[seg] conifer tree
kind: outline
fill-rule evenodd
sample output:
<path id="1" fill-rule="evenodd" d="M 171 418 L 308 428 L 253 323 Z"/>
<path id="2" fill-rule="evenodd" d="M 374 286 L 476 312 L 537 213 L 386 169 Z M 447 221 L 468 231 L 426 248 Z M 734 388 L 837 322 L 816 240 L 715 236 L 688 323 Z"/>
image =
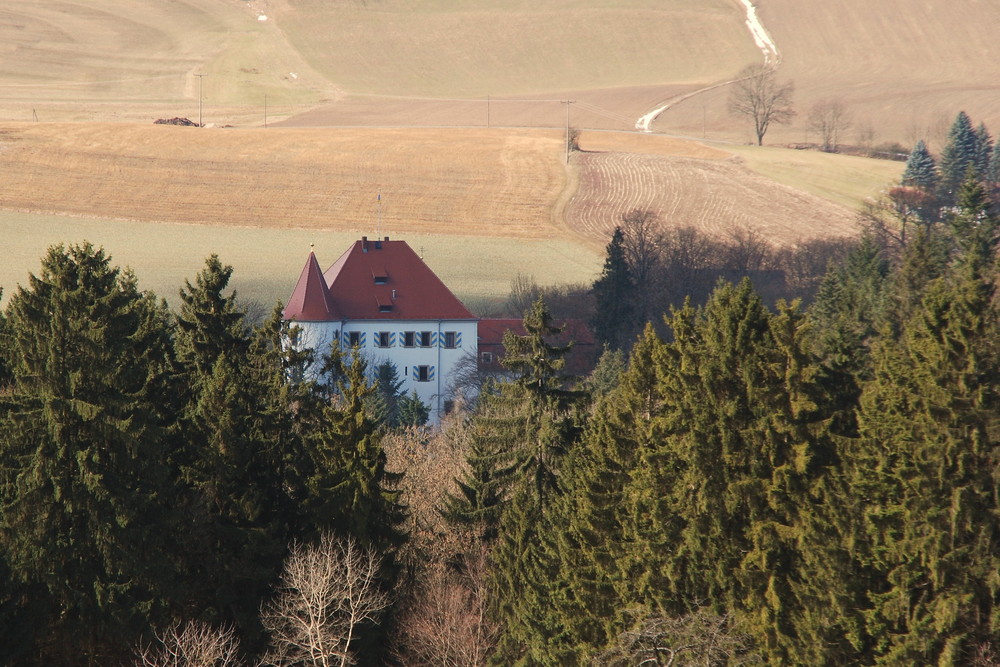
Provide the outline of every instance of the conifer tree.
<path id="1" fill-rule="evenodd" d="M 195 286 L 186 280 L 184 289 L 180 290 L 181 310 L 177 317 L 178 333 L 176 346 L 178 359 L 189 369 L 189 374 L 197 374 L 205 378 L 211 373 L 219 356 L 226 352 L 231 358 L 240 358 L 246 353 L 249 342 L 248 329 L 244 320 L 244 314 L 238 306 L 235 293 L 224 295 L 233 271 L 232 266 L 222 264 L 217 255 L 213 254 L 206 261 L 206 266 L 196 277 Z"/>
<path id="2" fill-rule="evenodd" d="M 852 496 L 865 499 L 861 518 L 872 543 L 867 551 L 870 566 L 883 575 L 883 586 L 872 588 L 867 624 L 879 664 L 969 664 L 975 647 L 996 637 L 1000 586 L 995 576 L 1000 566 L 1000 538 L 994 518 L 997 511 L 996 483 L 998 392 L 997 312 L 992 301 L 993 287 L 979 275 L 973 262 L 962 262 L 953 272 L 933 282 L 897 342 L 885 339 L 875 350 L 876 377 L 866 386 L 861 403 L 861 436 L 849 459 Z"/>
<path id="3" fill-rule="evenodd" d="M 469 426 L 469 448 L 466 457 L 468 468 L 462 479 L 456 479 L 459 489 L 459 495 L 446 494 L 441 513 L 451 524 L 469 527 L 480 541 L 490 544 L 498 537 L 501 513 L 510 498 L 510 492 L 521 466 L 520 451 L 523 443 L 527 441 L 526 422 L 523 416 L 526 410 L 524 391 L 509 383 L 488 383 L 483 389 L 476 412 L 471 416 Z"/>
<path id="4" fill-rule="evenodd" d="M 369 411 L 378 422 L 386 425 L 391 428 L 397 428 L 400 424 L 400 403 L 403 380 L 399 378 L 398 368 L 390 361 L 384 361 L 376 366 L 373 385 L 375 390 L 372 394 L 369 403 Z"/>
<path id="5" fill-rule="evenodd" d="M 508 330 L 504 336 L 505 355 L 501 363 L 516 376 L 514 382 L 526 393 L 525 411 L 527 442 L 523 443 L 521 454 L 524 476 L 531 479 L 540 505 L 544 507 L 547 495 L 556 489 L 556 473 L 559 461 L 566 451 L 567 445 L 578 436 L 579 432 L 572 410 L 582 395 L 565 387 L 569 379 L 563 373 L 565 357 L 573 344 L 560 345 L 550 342 L 551 338 L 561 333 L 563 329 L 553 324 L 551 314 L 540 297 L 525 314 L 523 324 L 527 335 L 519 336 Z"/>
<path id="6" fill-rule="evenodd" d="M 596 339 L 600 343 L 616 350 L 624 349 L 630 343 L 633 336 L 636 316 L 633 305 L 635 286 L 626 256 L 624 244 L 624 232 L 620 226 L 615 228 L 612 238 L 606 249 L 606 257 L 602 273 L 592 286 L 595 299 L 595 313 L 592 323 Z"/>
<path id="7" fill-rule="evenodd" d="M 213 254 L 195 280 L 180 291 L 182 306 L 177 318 L 178 359 L 188 392 L 183 422 L 184 451 L 178 458 L 182 474 L 190 489 L 183 501 L 191 523 L 184 535 L 186 571 L 199 574 L 188 578 L 192 599 L 201 603 L 205 620 L 217 623 L 235 623 L 240 629 L 246 646 L 260 643 L 262 630 L 258 618 L 259 606 L 277 576 L 297 519 L 293 500 L 289 497 L 284 459 L 288 441 L 277 429 L 289 422 L 283 415 L 289 406 L 274 403 L 281 400 L 274 383 L 283 380 L 282 370 L 251 354 L 256 345 L 234 294 L 225 294 L 232 271 Z"/>
<path id="8" fill-rule="evenodd" d="M 978 270 L 988 265 L 993 257 L 997 241 L 998 221 L 997 217 L 993 212 L 993 205 L 982 182 L 970 173 L 960 188 L 956 208 L 948 218 L 948 222 L 963 260 L 970 263 Z"/>
<path id="9" fill-rule="evenodd" d="M 907 160 L 901 181 L 903 185 L 916 187 L 930 193 L 935 192 L 938 182 L 937 167 L 934 159 L 928 150 L 923 140 L 918 140 L 911 152 Z"/>
<path id="10" fill-rule="evenodd" d="M 73 664 L 114 660 L 165 611 L 174 584 L 173 569 L 166 557 L 170 528 L 160 504 L 168 494 L 168 479 L 164 465 L 166 435 L 175 418 L 164 398 L 176 393 L 170 378 L 169 322 L 163 307 L 137 290 L 134 277 L 113 267 L 103 251 L 88 244 L 51 247 L 42 262 L 41 272 L 13 296 L 8 309 L 13 385 L 6 399 L 8 408 L 0 440 L 0 469 L 4 470 L 0 494 L 0 549 L 16 581 L 39 588 L 52 604 L 40 622 L 42 639 L 35 652 L 39 659 L 50 664 Z"/>
<path id="11" fill-rule="evenodd" d="M 518 465 L 511 492 L 512 501 L 505 506 L 501 516 L 500 533 L 492 555 L 498 615 L 503 627 L 498 656 L 503 661 L 556 664 L 555 652 L 548 647 L 561 642 L 562 629 L 548 602 L 564 585 L 556 576 L 558 565 L 556 546 L 551 532 L 545 528 L 551 506 L 560 493 L 559 474 L 565 456 L 579 437 L 580 429 L 576 411 L 583 398 L 582 393 L 565 388 L 569 379 L 561 374 L 570 345 L 555 345 L 548 339 L 562 330 L 552 324 L 550 312 L 540 298 L 524 315 L 525 336 L 518 336 L 508 331 L 504 338 L 505 352 L 504 365 L 515 374 L 514 387 L 521 400 L 525 439 L 515 449 Z"/>
<path id="12" fill-rule="evenodd" d="M 404 394 L 399 397 L 399 426 L 404 427 L 421 427 L 426 425 L 430 416 L 430 408 L 420 400 L 415 390 L 408 394 Z"/>
<path id="13" fill-rule="evenodd" d="M 962 110 L 957 116 L 949 132 L 947 143 L 942 153 L 939 166 L 940 170 L 940 177 L 938 191 L 940 200 L 945 207 L 954 204 L 960 186 L 970 168 L 975 169 L 981 152 L 980 141 L 976 134 L 968 115 Z"/>
<path id="14" fill-rule="evenodd" d="M 340 535 L 350 535 L 365 545 L 371 545 L 387 555 L 387 565 L 392 563 L 391 552 L 406 540 L 399 527 L 405 517 L 405 509 L 399 502 L 398 484 L 402 474 L 386 470 L 386 456 L 381 444 L 383 429 L 366 410 L 366 404 L 374 389 L 367 379 L 366 361 L 359 351 L 353 351 L 349 363 L 345 362 L 335 342 L 326 360 L 326 373 L 337 384 L 328 390 L 332 398 L 322 408 L 317 420 L 308 433 L 305 445 L 310 461 L 306 510 L 315 531 L 328 530 Z"/>
<path id="15" fill-rule="evenodd" d="M 634 519 L 624 511 L 625 490 L 636 471 L 640 452 L 653 441 L 652 421 L 661 408 L 656 369 L 664 344 L 648 324 L 646 330 L 633 349 L 629 366 L 616 388 L 609 393 L 595 394 L 596 406 L 579 445 L 568 454 L 562 478 L 563 492 L 550 512 L 547 530 L 554 538 L 558 560 L 558 580 L 566 583 L 549 602 L 557 624 L 562 630 L 561 641 L 552 646 L 562 663 L 586 664 L 633 622 L 637 600 L 630 558 L 637 556 L 629 550 L 626 528 Z"/>
<path id="16" fill-rule="evenodd" d="M 814 351 L 822 363 L 820 381 L 826 388 L 827 397 L 836 408 L 837 415 L 832 427 L 836 433 L 852 436 L 856 434 L 854 413 L 862 381 L 870 376 L 871 368 L 868 347 L 886 320 L 889 264 L 878 246 L 867 234 L 850 253 L 843 265 L 831 267 L 825 276 L 809 313 Z"/>
<path id="17" fill-rule="evenodd" d="M 978 176 L 983 179 L 987 178 L 991 161 L 994 146 L 992 138 L 985 124 L 981 122 L 975 130 L 976 148 L 975 170 Z"/>

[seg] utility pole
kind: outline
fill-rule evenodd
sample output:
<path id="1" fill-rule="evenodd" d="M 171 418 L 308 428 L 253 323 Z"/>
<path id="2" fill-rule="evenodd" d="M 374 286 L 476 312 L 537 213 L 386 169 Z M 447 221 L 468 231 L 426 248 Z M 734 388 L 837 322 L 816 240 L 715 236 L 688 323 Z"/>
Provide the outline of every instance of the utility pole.
<path id="1" fill-rule="evenodd" d="M 207 74 L 195 74 L 195 76 L 199 77 L 199 127 L 203 127 L 202 117 L 203 99 L 203 78 Z"/>
<path id="2" fill-rule="evenodd" d="M 565 156 L 565 161 L 567 165 L 569 161 L 570 145 L 570 105 L 576 101 L 567 100 L 562 102 L 566 105 L 565 134 L 566 145 Z"/>

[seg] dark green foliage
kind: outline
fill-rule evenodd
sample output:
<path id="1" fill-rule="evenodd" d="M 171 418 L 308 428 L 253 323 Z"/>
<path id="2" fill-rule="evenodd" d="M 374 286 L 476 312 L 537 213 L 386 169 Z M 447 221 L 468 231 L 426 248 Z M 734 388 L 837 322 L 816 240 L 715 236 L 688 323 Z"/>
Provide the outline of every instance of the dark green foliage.
<path id="1" fill-rule="evenodd" d="M 419 399 L 415 390 L 408 395 L 404 394 L 399 397 L 399 426 L 404 427 L 421 427 L 427 424 L 430 416 L 430 408 Z"/>
<path id="2" fill-rule="evenodd" d="M 364 546 L 372 545 L 384 553 L 400 546 L 405 538 L 398 528 L 405 517 L 405 509 L 399 503 L 398 482 L 402 475 L 386 470 L 386 456 L 381 444 L 383 429 L 366 410 L 365 406 L 374 389 L 367 381 L 366 361 L 356 350 L 346 363 L 335 343 L 326 363 L 337 383 L 327 391 L 333 397 L 320 409 L 316 423 L 307 437 L 305 449 L 309 458 L 308 497 L 305 504 L 306 513 L 313 530 L 353 536 Z"/>
<path id="3" fill-rule="evenodd" d="M 279 386 L 285 369 L 251 334 L 233 295 L 224 295 L 232 270 L 212 254 L 193 287 L 189 281 L 181 292 L 182 308 L 177 317 L 177 349 L 188 398 L 183 411 L 183 440 L 186 450 L 180 457 L 180 472 L 188 488 L 181 497 L 188 529 L 183 534 L 184 571 L 198 575 L 186 577 L 190 598 L 204 619 L 216 623 L 236 623 L 247 646 L 256 646 L 262 641 L 257 609 L 280 570 L 286 547 L 294 532 L 296 513 L 284 467 L 288 438 L 282 434 L 291 426 Z"/>
<path id="4" fill-rule="evenodd" d="M 170 328 L 165 311 L 148 296 L 138 293 L 133 277 L 112 267 L 104 252 L 88 245 L 51 248 L 43 260 L 41 272 L 15 294 L 7 308 L 13 378 L 0 438 L 0 467 L 3 471 L 0 546 L 16 581 L 40 590 L 52 604 L 37 621 L 44 642 L 35 649 L 53 664 L 112 659 L 166 610 L 173 581 L 171 564 L 165 559 L 168 543 L 163 499 L 168 496 L 166 435 L 173 419 L 163 398 L 176 393 L 170 379 Z"/>
<path id="5" fill-rule="evenodd" d="M 934 159 L 928 150 L 923 140 L 919 140 L 914 147 L 909 155 L 901 181 L 903 185 L 915 187 L 933 193 L 936 189 L 938 180 L 937 167 Z"/>
<path id="6" fill-rule="evenodd" d="M 998 218 L 993 211 L 993 205 L 987 193 L 986 187 L 970 173 L 969 177 L 964 181 L 959 192 L 956 208 L 948 218 L 948 222 L 954 235 L 956 244 L 964 260 L 972 264 L 977 271 L 991 263 L 997 241 Z"/>
<path id="7" fill-rule="evenodd" d="M 375 391 L 371 395 L 368 402 L 368 408 L 370 413 L 375 420 L 392 428 L 400 426 L 400 410 L 401 388 L 404 382 L 399 377 L 398 368 L 390 361 L 385 361 L 375 367 L 373 386 Z"/>
<path id="8" fill-rule="evenodd" d="M 632 341 L 636 320 L 633 304 L 634 293 L 636 288 L 625 252 L 623 231 L 620 226 L 615 228 L 612 238 L 606 249 L 606 257 L 602 273 L 593 286 L 595 301 L 595 312 L 592 324 L 595 336 L 598 342 L 617 350 L 625 349 Z"/>
<path id="9" fill-rule="evenodd" d="M 508 395 L 516 401 L 518 416 L 524 425 L 523 440 L 513 442 L 512 454 L 517 465 L 511 487 L 511 500 L 502 511 L 499 534 L 492 557 L 495 567 L 494 589 L 500 592 L 495 603 L 503 629 L 497 658 L 503 662 L 533 664 L 539 662 L 558 664 L 562 658 L 563 631 L 557 615 L 552 612 L 551 601 L 565 585 L 556 576 L 558 565 L 556 545 L 548 525 L 557 518 L 547 516 L 561 491 L 559 480 L 563 460 L 579 437 L 580 429 L 577 411 L 584 398 L 582 393 L 565 388 L 569 378 L 562 375 L 563 359 L 570 347 L 551 344 L 547 339 L 562 330 L 552 324 L 546 305 L 539 299 L 524 315 L 525 336 L 518 336 L 508 331 L 504 339 L 506 354 L 502 364 L 516 375 Z"/>
<path id="10" fill-rule="evenodd" d="M 508 330 L 504 336 L 505 355 L 501 364 L 517 376 L 514 381 L 524 392 L 524 400 L 527 441 L 521 444 L 519 454 L 523 463 L 523 474 L 532 481 L 540 506 L 544 508 L 547 495 L 555 490 L 558 462 L 565 453 L 567 445 L 578 436 L 578 428 L 573 418 L 573 405 L 582 399 L 581 393 L 565 388 L 569 378 L 562 374 L 566 355 L 573 344 L 557 345 L 550 343 L 548 339 L 560 333 L 563 329 L 554 325 L 550 314 L 543 301 L 539 298 L 525 314 L 523 324 L 527 335 L 519 336 Z"/>
<path id="11" fill-rule="evenodd" d="M 636 469 L 641 450 L 650 446 L 652 434 L 651 421 L 661 408 L 655 358 L 662 354 L 663 346 L 650 325 L 646 331 L 633 349 L 631 363 L 614 390 L 595 394 L 596 406 L 580 444 L 568 455 L 562 477 L 563 492 L 549 514 L 551 527 L 547 529 L 556 545 L 559 567 L 558 579 L 566 585 L 551 601 L 552 611 L 563 631 L 561 651 L 564 660 L 584 664 L 603 646 L 630 625 L 636 598 L 636 572 L 629 559 L 638 556 L 626 547 L 634 533 L 634 517 L 624 512 L 625 490 Z"/>
<path id="12" fill-rule="evenodd" d="M 996 378 L 1000 376 L 996 307 L 991 305 L 993 289 L 965 262 L 951 274 L 935 281 L 927 290 L 920 309 L 908 320 L 899 343 L 887 340 L 874 350 L 876 375 L 861 399 L 862 437 L 849 458 L 852 496 L 865 499 L 859 516 L 871 543 L 865 551 L 869 565 L 882 575 L 882 585 L 871 589 L 871 608 L 866 621 L 880 664 L 968 664 L 977 646 L 997 636 L 1000 587 L 995 574 L 1000 566 L 1000 536 L 996 528 L 997 498 L 996 488 L 998 396 Z"/>
<path id="13" fill-rule="evenodd" d="M 944 206 L 949 206 L 955 202 L 960 185 L 966 177 L 969 170 L 977 168 L 982 150 L 981 141 L 973 127 L 968 115 L 963 110 L 957 116 L 949 132 L 947 143 L 941 155 L 940 163 L 939 198 Z"/>
<path id="14" fill-rule="evenodd" d="M 462 479 L 457 479 L 459 495 L 446 494 L 441 513 L 452 524 L 468 527 L 482 542 L 491 543 L 498 536 L 501 513 L 509 498 L 510 490 L 522 465 L 521 448 L 528 438 L 524 415 L 527 409 L 524 392 L 515 385 L 489 383 L 483 390 L 476 413 L 471 417 L 469 427 L 469 447 L 466 457 L 469 469 Z"/>
<path id="15" fill-rule="evenodd" d="M 981 122 L 975 130 L 976 146 L 975 170 L 979 178 L 987 178 L 989 171 L 993 150 L 993 140 L 985 124 Z"/>

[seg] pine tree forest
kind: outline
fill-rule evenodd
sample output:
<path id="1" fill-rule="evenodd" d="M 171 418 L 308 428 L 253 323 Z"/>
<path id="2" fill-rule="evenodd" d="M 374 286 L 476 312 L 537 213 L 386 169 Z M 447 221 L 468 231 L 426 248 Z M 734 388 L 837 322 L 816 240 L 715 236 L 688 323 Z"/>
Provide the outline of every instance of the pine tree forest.
<path id="1" fill-rule="evenodd" d="M 606 351 L 589 377 L 569 376 L 560 322 L 540 297 L 523 312 L 523 336 L 507 332 L 503 375 L 481 383 L 476 397 L 431 429 L 418 399 L 401 394 L 397 371 L 338 348 L 298 352 L 283 344 L 292 333 L 277 309 L 258 323 L 228 286 L 233 269 L 214 256 L 181 288 L 173 309 L 90 243 L 51 247 L 31 281 L 11 291 L 0 315 L 0 663 L 15 665 L 969 665 L 1000 666 L 1000 210 L 996 205 L 996 156 L 988 130 L 960 113 L 944 151 L 936 159 L 920 141 L 882 209 L 865 213 L 866 232 L 832 259 L 803 299 L 763 296 L 749 277 L 719 281 L 700 298 L 681 299 L 665 309 L 636 300 L 635 226 L 616 231 L 593 289 L 594 328 Z M 322 381 L 302 380 L 317 358 L 323 365 Z M 661 235 L 652 247 L 674 247 Z"/>

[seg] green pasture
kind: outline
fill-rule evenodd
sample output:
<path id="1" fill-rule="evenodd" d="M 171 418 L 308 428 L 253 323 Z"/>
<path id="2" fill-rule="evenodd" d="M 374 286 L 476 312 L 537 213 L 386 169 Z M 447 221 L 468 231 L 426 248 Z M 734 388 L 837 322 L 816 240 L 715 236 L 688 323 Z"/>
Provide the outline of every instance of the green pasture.
<path id="1" fill-rule="evenodd" d="M 142 289 L 151 290 L 176 306 L 178 289 L 202 269 L 206 257 L 213 253 L 235 268 L 231 285 L 245 301 L 255 303 L 267 311 L 277 300 L 285 301 L 293 288 L 312 244 L 323 269 L 332 264 L 362 233 L 346 232 L 221 227 L 75 218 L 60 216 L 0 212 L 0 234 L 6 247 L 5 260 L 0 266 L 0 283 L 4 304 L 19 284 L 27 284 L 29 273 L 39 271 L 39 261 L 50 245 L 89 241 L 107 250 L 116 265 L 132 267 Z M 460 299 L 476 312 L 488 311 L 507 297 L 512 279 L 519 274 L 533 276 L 540 285 L 592 282 L 600 271 L 604 259 L 592 249 L 569 240 L 522 240 L 434 235 L 401 235 L 385 229 L 381 235 L 407 241 Z M 362 232 L 374 238 L 374 231 Z"/>
<path id="2" fill-rule="evenodd" d="M 812 150 L 791 150 L 784 148 L 749 146 L 719 145 L 723 149 L 731 152 L 743 159 L 747 167 L 777 182 L 843 205 L 859 211 L 865 200 L 875 198 L 884 190 L 898 183 L 905 166 L 899 162 L 828 153 Z"/>

